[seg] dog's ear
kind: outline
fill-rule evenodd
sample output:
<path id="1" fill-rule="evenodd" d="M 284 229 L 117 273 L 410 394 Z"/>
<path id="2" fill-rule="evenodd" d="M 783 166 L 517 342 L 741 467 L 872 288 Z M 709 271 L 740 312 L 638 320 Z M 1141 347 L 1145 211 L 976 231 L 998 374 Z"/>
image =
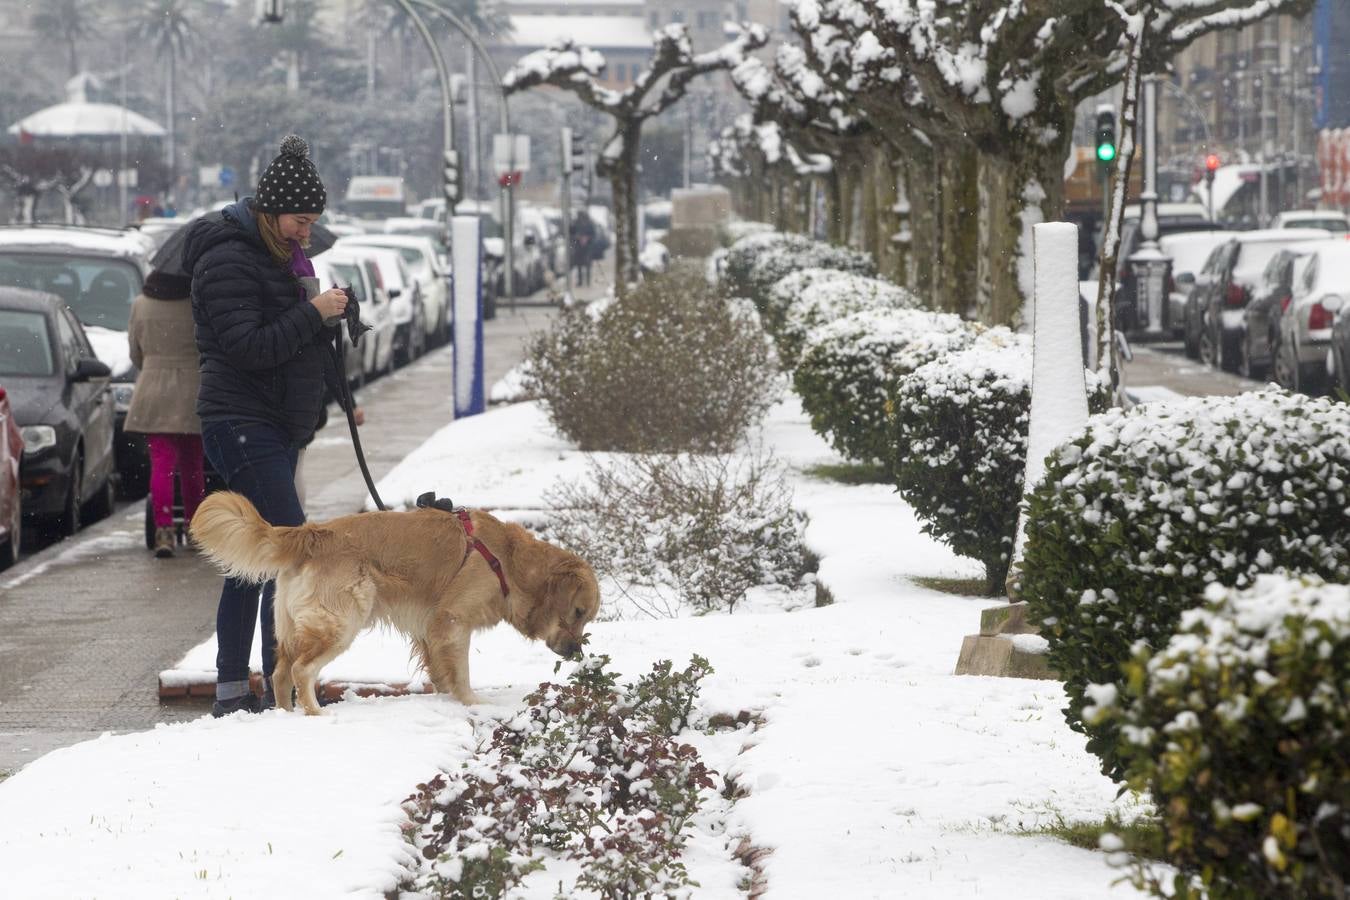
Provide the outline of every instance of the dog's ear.
<path id="1" fill-rule="evenodd" d="M 569 623 L 577 619 L 574 610 L 580 609 L 584 620 L 588 621 L 593 618 L 598 610 L 598 585 L 589 566 L 576 557 L 559 563 L 554 569 L 546 582 L 546 601 L 560 618 Z"/>

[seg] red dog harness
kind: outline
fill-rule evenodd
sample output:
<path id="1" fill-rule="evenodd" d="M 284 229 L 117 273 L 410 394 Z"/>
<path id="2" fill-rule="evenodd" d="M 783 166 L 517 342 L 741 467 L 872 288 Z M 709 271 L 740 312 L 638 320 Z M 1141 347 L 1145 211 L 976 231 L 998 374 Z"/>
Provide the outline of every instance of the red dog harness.
<path id="1" fill-rule="evenodd" d="M 475 550 L 480 553 L 497 576 L 501 586 L 503 597 L 509 597 L 509 588 L 500 562 L 490 550 L 478 538 L 473 535 L 473 527 L 469 512 L 461 507 L 454 510 L 464 529 L 467 544 L 464 558 L 461 565 L 468 560 L 469 555 Z"/>

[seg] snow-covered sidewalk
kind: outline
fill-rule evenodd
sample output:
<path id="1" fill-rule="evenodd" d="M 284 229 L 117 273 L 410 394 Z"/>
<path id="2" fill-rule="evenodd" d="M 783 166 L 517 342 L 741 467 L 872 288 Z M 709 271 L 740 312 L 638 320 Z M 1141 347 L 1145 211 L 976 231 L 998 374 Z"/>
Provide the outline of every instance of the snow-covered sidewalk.
<path id="1" fill-rule="evenodd" d="M 1058 682 L 952 676 L 962 636 L 975 630 L 988 599 L 948 595 L 917 585 L 916 576 L 979 578 L 982 569 L 924 536 L 911 512 L 887 486 L 844 486 L 802 474 L 809 465 L 838 462 L 792 399 L 773 410 L 764 440 L 791 469 L 797 505 L 810 515 L 807 538 L 835 604 L 789 613 L 762 611 L 679 619 L 596 622 L 589 648 L 612 657 L 614 669 L 631 679 L 666 657 L 682 668 L 695 653 L 713 664 L 700 699 L 706 713 L 756 711 L 760 729 L 696 738 L 706 762 L 748 791 L 720 824 L 711 816 L 689 844 L 696 897 L 739 897 L 745 872 L 729 855 L 742 838 L 773 852 L 762 860 L 770 898 L 1087 898 L 1136 896 L 1100 854 L 1012 831 L 1063 818 L 1101 820 L 1117 792 L 1059 713 L 1065 699 Z M 501 628 L 475 638 L 471 677 L 487 703 L 470 711 L 444 696 L 352 698 L 314 719 L 281 712 L 196 721 L 93 741 L 50 753 L 0 785 L 0 880 L 4 895 L 18 897 L 381 897 L 395 886 L 413 855 L 400 833 L 401 803 L 421 782 L 473 752 L 473 718 L 508 714 L 538 682 L 555 678 L 553 654 Z M 537 405 L 520 404 L 447 425 L 379 485 L 386 501 L 408 503 L 424 490 L 527 519 L 557 479 L 583 477 L 586 457 L 555 436 Z M 408 681 L 407 646 L 396 636 L 369 632 L 325 673 L 336 680 Z M 541 873 L 528 881 L 531 897 L 552 898 L 559 877 Z M 179 671 L 210 668 L 214 643 L 189 652 Z"/>

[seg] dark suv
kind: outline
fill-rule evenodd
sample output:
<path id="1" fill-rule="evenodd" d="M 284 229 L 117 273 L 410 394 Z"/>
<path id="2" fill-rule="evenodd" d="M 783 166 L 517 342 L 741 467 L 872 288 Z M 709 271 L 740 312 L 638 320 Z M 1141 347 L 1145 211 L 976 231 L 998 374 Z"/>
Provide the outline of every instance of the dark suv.
<path id="1" fill-rule="evenodd" d="M 151 241 L 134 229 L 123 229 L 50 225 L 0 226 L 0 285 L 32 289 L 57 295 L 68 305 L 82 325 L 96 355 L 112 369 L 112 392 L 116 407 L 115 428 L 116 468 L 123 496 L 140 496 L 148 489 L 149 463 L 143 434 L 127 434 L 123 428 L 138 373 L 130 361 L 127 332 L 131 306 L 150 268 Z"/>
<path id="2" fill-rule="evenodd" d="M 1265 267 L 1277 253 L 1300 243 L 1327 236 L 1327 232 L 1311 229 L 1273 229 L 1241 232 L 1214 249 L 1206 263 L 1186 301 L 1184 333 L 1186 354 L 1210 366 L 1235 372 L 1239 367 L 1245 310 L 1259 289 Z"/>

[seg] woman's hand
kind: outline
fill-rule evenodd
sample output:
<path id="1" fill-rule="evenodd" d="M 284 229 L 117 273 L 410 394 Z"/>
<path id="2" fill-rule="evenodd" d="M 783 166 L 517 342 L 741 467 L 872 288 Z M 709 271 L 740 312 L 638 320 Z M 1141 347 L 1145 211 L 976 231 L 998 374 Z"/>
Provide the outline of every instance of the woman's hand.
<path id="1" fill-rule="evenodd" d="M 347 304 L 347 297 L 344 291 L 339 288 L 334 288 L 319 294 L 310 300 L 325 321 L 342 316 Z"/>

